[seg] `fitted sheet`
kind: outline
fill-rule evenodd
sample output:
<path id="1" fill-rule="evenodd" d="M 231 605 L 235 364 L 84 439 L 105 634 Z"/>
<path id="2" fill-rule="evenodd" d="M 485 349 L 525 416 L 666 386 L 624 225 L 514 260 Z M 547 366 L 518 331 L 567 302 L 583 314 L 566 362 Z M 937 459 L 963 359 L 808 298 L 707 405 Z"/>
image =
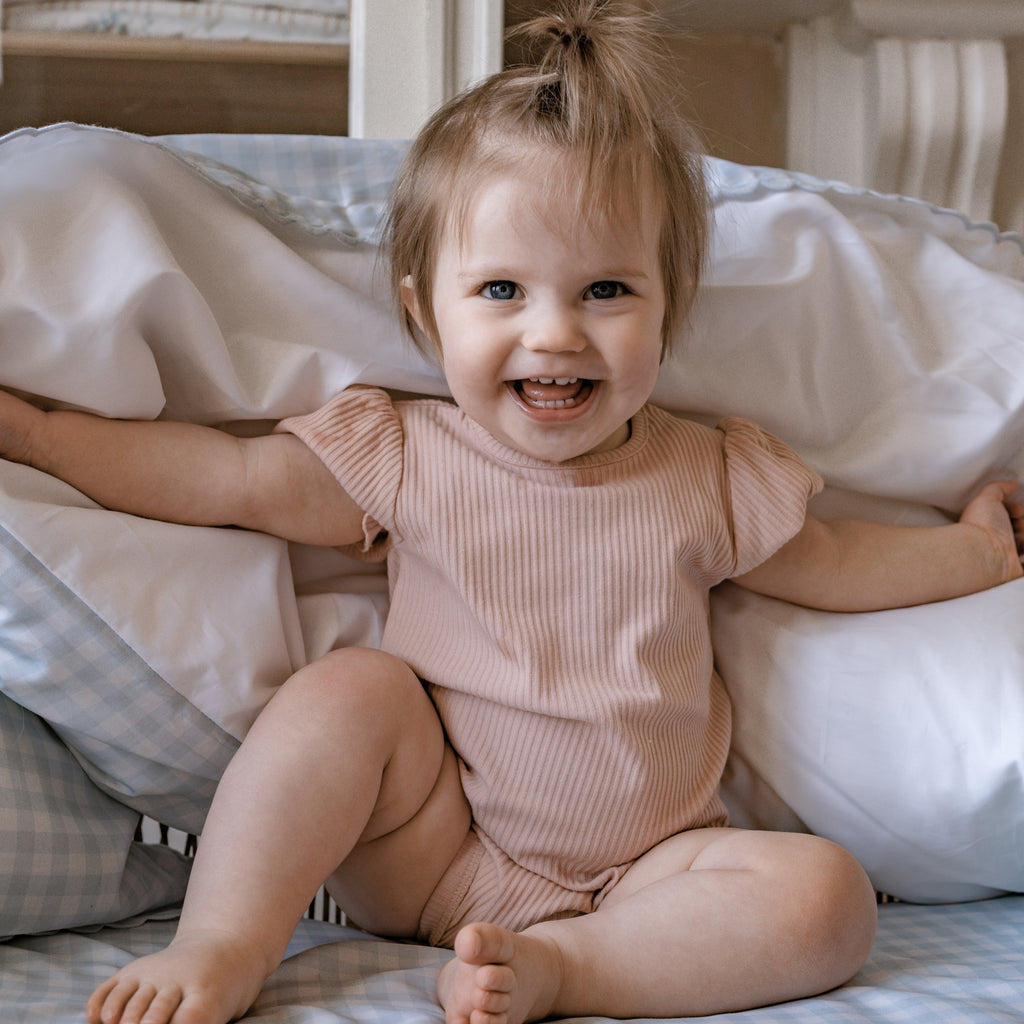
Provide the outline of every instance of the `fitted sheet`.
<path id="1" fill-rule="evenodd" d="M 1024 897 L 1015 896 L 971 904 L 930 906 L 891 903 L 880 906 L 878 936 L 866 966 L 846 986 L 814 998 L 744 1012 L 689 1019 L 697 1024 L 990 1024 L 1020 1021 L 1024 1012 Z M 287 959 L 269 981 L 245 1020 L 297 1024 L 433 1024 L 444 1020 L 433 994 L 438 972 L 451 953 L 423 946 L 378 940 L 342 926 L 304 920 L 294 937 Z M 152 921 L 133 928 L 107 928 L 91 934 L 66 933 L 13 940 L 0 947 L 0 1020 L 22 1024 L 82 1024 L 81 1008 L 93 986 L 131 958 L 160 949 L 173 936 L 173 921 Z M 596 1024 L 604 1018 L 578 1018 Z"/>

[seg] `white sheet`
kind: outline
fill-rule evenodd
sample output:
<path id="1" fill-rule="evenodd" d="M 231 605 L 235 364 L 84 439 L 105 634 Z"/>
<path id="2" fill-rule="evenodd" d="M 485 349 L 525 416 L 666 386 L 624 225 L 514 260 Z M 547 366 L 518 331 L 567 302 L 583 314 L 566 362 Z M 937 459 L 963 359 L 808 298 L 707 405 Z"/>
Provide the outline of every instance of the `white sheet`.
<path id="1" fill-rule="evenodd" d="M 1024 995 L 1024 899 L 1012 898 L 964 906 L 925 907 L 891 904 L 880 907 L 879 933 L 869 961 L 847 986 L 818 997 L 750 1011 L 689 1020 L 695 1024 L 989 1024 L 1020 1022 Z M 444 1018 L 433 996 L 438 969 L 451 954 L 422 946 L 382 942 L 333 926 L 304 921 L 290 950 L 294 955 L 272 976 L 246 1020 L 285 1024 L 439 1024 Z M 108 929 L 93 935 L 69 934 L 18 940 L 0 947 L 0 1018 L 20 1024 L 81 1024 L 81 1007 L 94 985 L 131 958 L 163 947 L 173 934 L 172 922 L 153 922 L 135 929 Z M 580 1024 L 606 1024 L 603 1018 L 574 1018 Z"/>

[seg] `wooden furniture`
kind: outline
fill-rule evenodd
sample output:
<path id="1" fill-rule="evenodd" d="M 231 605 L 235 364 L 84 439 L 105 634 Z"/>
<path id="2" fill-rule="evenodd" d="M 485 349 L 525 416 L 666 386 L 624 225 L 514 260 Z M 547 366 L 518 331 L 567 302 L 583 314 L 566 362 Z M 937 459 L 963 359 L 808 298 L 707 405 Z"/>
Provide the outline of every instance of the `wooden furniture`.
<path id="1" fill-rule="evenodd" d="M 144 134 L 204 132 L 347 134 L 348 122 L 348 49 L 346 45 L 145 38 L 98 34 L 6 31 L 2 36 L 3 82 L 0 91 L 0 132 L 66 120 L 112 127 Z"/>

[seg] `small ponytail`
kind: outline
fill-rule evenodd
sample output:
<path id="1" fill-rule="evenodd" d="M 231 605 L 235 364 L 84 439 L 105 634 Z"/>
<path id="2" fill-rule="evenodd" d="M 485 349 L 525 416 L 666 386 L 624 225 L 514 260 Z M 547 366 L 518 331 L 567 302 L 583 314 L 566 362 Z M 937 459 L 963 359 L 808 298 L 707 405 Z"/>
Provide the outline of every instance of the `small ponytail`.
<path id="1" fill-rule="evenodd" d="M 695 134 L 690 126 L 672 114 L 660 96 L 667 60 L 655 19 L 618 0 L 560 0 L 551 11 L 511 29 L 507 38 L 521 47 L 527 59 L 457 96 L 433 115 L 415 141 L 395 185 L 386 235 L 395 295 L 411 287 L 426 330 L 437 344 L 431 297 L 437 251 L 447 232 L 461 230 L 473 199 L 483 184 L 539 156 L 562 170 L 559 198 L 586 218 L 605 215 L 626 200 L 638 216 L 642 197 L 652 197 L 662 206 L 661 261 L 667 300 L 663 336 L 666 350 L 694 301 L 703 268 L 708 234 L 708 199 Z"/>
<path id="2" fill-rule="evenodd" d="M 534 114 L 563 134 L 563 143 L 587 149 L 631 138 L 638 133 L 653 142 L 650 130 L 658 79 L 655 69 L 664 61 L 651 18 L 609 0 L 580 0 L 556 5 L 553 11 L 513 28 L 508 35 L 509 41 L 518 41 L 528 53 L 535 53 L 532 96 L 525 115 L 531 106 Z"/>

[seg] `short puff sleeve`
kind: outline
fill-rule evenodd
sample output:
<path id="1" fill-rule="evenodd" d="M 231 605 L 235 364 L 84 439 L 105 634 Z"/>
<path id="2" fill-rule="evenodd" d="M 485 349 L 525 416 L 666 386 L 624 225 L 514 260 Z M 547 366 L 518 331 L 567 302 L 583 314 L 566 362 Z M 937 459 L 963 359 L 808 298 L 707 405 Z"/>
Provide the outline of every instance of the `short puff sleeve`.
<path id="1" fill-rule="evenodd" d="M 721 421 L 717 426 L 724 434 L 724 454 L 736 561 L 731 576 L 738 576 L 756 568 L 799 532 L 805 520 L 807 501 L 823 487 L 822 479 L 780 440 L 747 420 L 731 417 Z"/>
<path id="2" fill-rule="evenodd" d="M 395 531 L 395 509 L 403 475 L 404 455 L 404 432 L 401 421 L 388 394 L 381 389 L 353 385 L 336 396 L 318 411 L 308 415 L 287 418 L 279 423 L 276 430 L 295 434 L 322 460 L 348 494 L 364 512 L 363 543 L 344 547 L 345 553 L 367 560 L 382 560 L 386 555 Z"/>

